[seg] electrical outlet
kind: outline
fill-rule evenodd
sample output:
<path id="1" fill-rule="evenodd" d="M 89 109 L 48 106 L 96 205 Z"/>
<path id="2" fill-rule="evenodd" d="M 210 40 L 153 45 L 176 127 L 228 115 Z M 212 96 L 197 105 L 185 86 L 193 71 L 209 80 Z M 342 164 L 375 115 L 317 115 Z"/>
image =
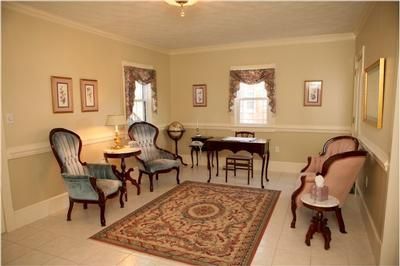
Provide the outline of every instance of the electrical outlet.
<path id="1" fill-rule="evenodd" d="M 275 152 L 278 153 L 280 152 L 280 147 L 279 146 L 275 146 Z"/>
<path id="2" fill-rule="evenodd" d="M 365 188 L 369 187 L 368 186 L 368 176 L 365 176 Z"/>
<path id="3" fill-rule="evenodd" d="M 13 113 L 7 113 L 6 116 L 6 120 L 8 124 L 14 124 L 14 117 Z"/>

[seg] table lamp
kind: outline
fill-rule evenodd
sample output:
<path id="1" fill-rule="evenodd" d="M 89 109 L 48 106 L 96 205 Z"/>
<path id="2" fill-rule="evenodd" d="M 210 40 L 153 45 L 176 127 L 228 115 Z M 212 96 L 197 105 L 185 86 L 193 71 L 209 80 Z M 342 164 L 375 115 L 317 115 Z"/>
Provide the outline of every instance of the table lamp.
<path id="1" fill-rule="evenodd" d="M 106 121 L 106 125 L 109 126 L 115 126 L 115 130 L 114 147 L 113 145 L 112 149 L 120 149 L 124 146 L 121 145 L 121 139 L 120 139 L 118 126 L 120 125 L 124 125 L 126 124 L 126 120 L 125 115 L 108 115 Z"/>

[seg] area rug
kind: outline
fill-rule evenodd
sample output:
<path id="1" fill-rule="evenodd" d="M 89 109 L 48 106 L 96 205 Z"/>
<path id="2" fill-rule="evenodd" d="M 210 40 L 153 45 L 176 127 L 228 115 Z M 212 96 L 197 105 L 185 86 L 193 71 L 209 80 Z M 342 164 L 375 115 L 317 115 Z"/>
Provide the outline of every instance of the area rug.
<path id="1" fill-rule="evenodd" d="M 195 265 L 250 265 L 281 191 L 243 187 L 186 181 L 177 186 L 91 237 L 93 239 L 132 249 L 138 251 Z"/>

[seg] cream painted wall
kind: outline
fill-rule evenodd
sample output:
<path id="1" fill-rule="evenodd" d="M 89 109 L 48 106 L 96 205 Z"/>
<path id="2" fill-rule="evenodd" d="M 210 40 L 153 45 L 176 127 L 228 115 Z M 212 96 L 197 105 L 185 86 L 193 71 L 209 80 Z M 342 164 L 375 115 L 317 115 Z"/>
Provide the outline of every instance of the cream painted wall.
<path id="1" fill-rule="evenodd" d="M 3 114 L 13 113 L 15 121 L 13 124 L 5 124 L 6 146 L 8 150 L 40 146 L 48 143 L 48 135 L 51 128 L 62 127 L 71 129 L 79 133 L 83 139 L 89 139 L 112 135 L 113 129 L 104 126 L 106 115 L 123 113 L 122 76 L 122 61 L 125 61 L 154 66 L 157 72 L 158 98 L 158 114 L 153 116 L 154 124 L 163 125 L 169 123 L 170 111 L 170 96 L 169 56 L 163 54 L 115 41 L 92 34 L 30 16 L 8 9 L 3 6 L 2 11 L 2 63 L 3 67 L 2 72 Z M 48 152 L 27 157 L 8 160 L 10 182 L 14 211 L 65 192 L 58 167 L 52 154 Z M 52 112 L 50 80 L 51 75 L 71 77 L 73 81 L 73 99 L 74 113 L 56 114 Z M 79 82 L 80 78 L 98 79 L 99 105 L 99 112 L 81 112 Z M 82 158 L 86 161 L 94 160 L 98 162 L 102 157 L 103 144 L 91 145 L 89 150 L 84 152 Z M 160 134 L 162 146 L 169 145 L 164 134 Z"/>
<path id="2" fill-rule="evenodd" d="M 176 104 L 171 104 L 171 115 L 173 119 L 185 123 L 192 123 L 197 120 L 201 124 L 231 124 L 231 115 L 228 111 L 228 99 L 229 71 L 231 66 L 241 66 L 271 64 L 276 64 L 276 94 L 277 104 L 276 125 L 280 126 L 285 125 L 315 126 L 351 127 L 351 118 L 352 102 L 354 43 L 352 39 L 339 41 L 316 43 L 307 43 L 207 52 L 177 55 L 171 56 L 171 102 Z M 333 134 L 285 133 L 279 132 L 273 133 L 255 133 L 258 137 L 272 138 L 272 160 L 299 162 L 306 161 L 306 155 L 314 154 L 321 150 L 322 144 Z M 314 79 L 323 80 L 322 107 L 303 107 L 303 95 L 304 81 Z M 192 107 L 192 84 L 207 83 L 207 107 Z M 207 130 L 208 135 L 217 136 L 224 134 L 224 130 Z M 179 142 L 182 148 L 189 144 L 189 140 Z M 280 146 L 280 153 L 275 153 L 275 146 Z M 232 135 L 233 131 L 225 133 Z"/>
<path id="3" fill-rule="evenodd" d="M 392 146 L 393 119 L 395 107 L 396 83 L 398 70 L 399 6 L 397 2 L 376 3 L 356 39 L 356 50 L 359 51 L 364 44 L 365 48 L 365 65 L 366 67 L 381 57 L 386 58 L 385 84 L 383 122 L 383 129 L 377 129 L 365 122 L 361 122 L 359 135 L 369 140 L 390 157 L 390 153 Z M 366 163 L 363 172 L 357 182 L 359 188 L 366 205 L 367 210 L 363 212 L 366 221 L 369 221 L 368 216 L 368 212 L 372 220 L 372 224 L 368 224 L 368 229 L 369 237 L 377 262 L 380 258 L 382 241 L 384 241 L 383 236 L 385 220 L 385 212 L 392 210 L 386 208 L 388 201 L 397 201 L 397 209 L 398 207 L 398 194 L 393 198 L 387 198 L 388 185 L 389 181 L 388 173 L 386 173 L 372 156 Z M 390 160 L 390 164 L 399 164 L 398 160 Z M 398 174 L 390 176 L 398 179 Z M 397 231 L 398 229 L 398 219 L 397 221 Z M 393 261 L 397 260 L 393 257 Z"/>

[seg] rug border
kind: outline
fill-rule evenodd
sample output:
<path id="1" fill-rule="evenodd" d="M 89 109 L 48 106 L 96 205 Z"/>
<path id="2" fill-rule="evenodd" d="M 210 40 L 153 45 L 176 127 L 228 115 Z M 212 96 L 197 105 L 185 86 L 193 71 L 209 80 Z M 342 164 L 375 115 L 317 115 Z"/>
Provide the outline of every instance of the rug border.
<path id="1" fill-rule="evenodd" d="M 191 184 L 189 183 L 200 184 L 209 184 L 217 186 L 237 188 L 247 188 L 251 190 L 267 191 L 265 190 L 274 191 L 276 199 L 271 207 L 271 214 L 266 218 L 264 223 L 261 226 L 261 230 L 255 235 L 257 235 L 252 247 L 258 247 L 253 249 L 249 255 L 248 260 L 245 259 L 243 262 L 248 263 L 247 265 L 251 265 L 253 259 L 266 229 L 273 212 L 281 194 L 280 190 L 267 189 L 248 187 L 239 186 L 227 184 L 212 183 L 208 183 L 187 180 L 158 196 L 154 199 L 142 206 L 121 218 L 109 225 L 105 228 L 96 233 L 88 238 L 96 241 L 105 243 L 133 250 L 140 253 L 144 253 L 153 256 L 157 258 L 161 258 L 172 261 L 176 261 L 184 263 L 191 265 L 208 265 L 207 263 L 195 264 L 191 263 L 186 259 L 181 257 L 177 258 L 172 258 L 151 253 L 133 248 L 130 246 L 105 240 L 101 240 L 93 237 L 107 230 L 107 228 L 112 226 L 120 221 L 133 214 L 140 211 L 159 199 L 159 198 L 164 197 L 178 189 L 182 185 Z"/>

